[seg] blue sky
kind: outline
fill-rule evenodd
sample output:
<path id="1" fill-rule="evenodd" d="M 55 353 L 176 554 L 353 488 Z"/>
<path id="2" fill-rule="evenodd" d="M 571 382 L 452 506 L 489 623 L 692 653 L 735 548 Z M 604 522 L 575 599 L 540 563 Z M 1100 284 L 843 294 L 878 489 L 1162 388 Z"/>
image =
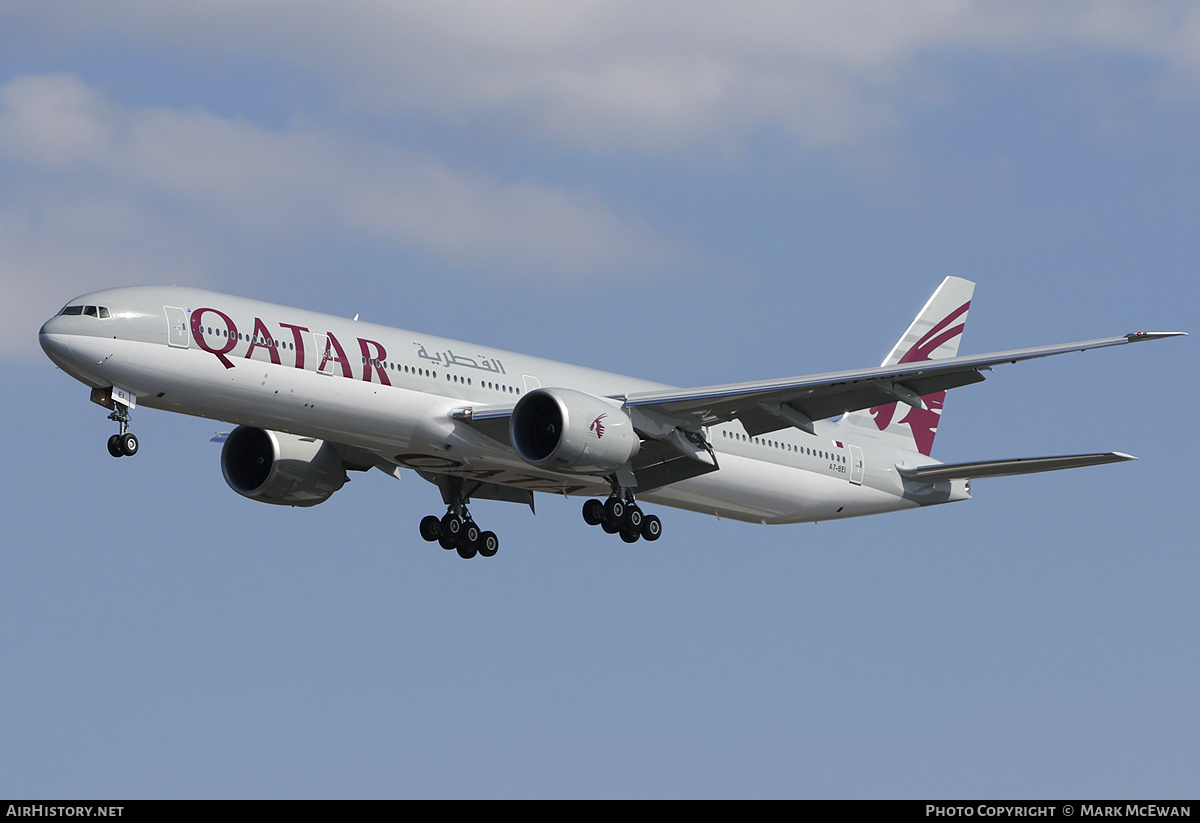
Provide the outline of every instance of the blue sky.
<path id="1" fill-rule="evenodd" d="M 970 503 L 841 523 L 757 528 L 664 509 L 664 539 L 627 547 L 582 524 L 578 502 L 539 497 L 537 510 L 484 501 L 472 510 L 503 541 L 497 558 L 467 562 L 419 541 L 417 521 L 441 508 L 436 489 L 415 476 L 360 475 L 324 505 L 303 511 L 253 504 L 223 485 L 211 422 L 142 410 L 133 419 L 143 447 L 135 460 L 112 461 L 103 447 L 113 425 L 36 347 L 36 328 L 76 293 L 137 282 L 191 284 L 510 348 L 686 386 L 876 365 L 943 276 L 978 281 L 963 354 L 1144 330 L 1197 330 L 1197 182 L 1200 160 L 1200 14 L 1188 3 L 758 3 L 738 7 L 693 3 L 114 3 L 0 4 L 0 348 L 8 438 L 0 489 L 7 538 L 0 554 L 0 795 L 56 797 L 491 797 L 496 796 L 1195 797 L 1200 735 L 1196 527 L 1196 346 L 1190 338 L 1022 364 L 950 394 L 933 456 L 950 461 L 1118 449 L 1140 456 L 1139 463 L 975 483 Z"/>

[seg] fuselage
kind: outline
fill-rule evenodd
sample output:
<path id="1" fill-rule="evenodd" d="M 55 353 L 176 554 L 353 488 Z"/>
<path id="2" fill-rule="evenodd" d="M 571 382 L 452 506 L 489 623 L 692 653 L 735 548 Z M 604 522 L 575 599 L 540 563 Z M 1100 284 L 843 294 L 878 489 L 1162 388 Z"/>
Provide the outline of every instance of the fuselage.
<path id="1" fill-rule="evenodd" d="M 137 397 L 135 404 L 367 449 L 392 465 L 428 473 L 453 475 L 521 489 L 571 495 L 603 494 L 609 483 L 604 477 L 548 471 L 523 461 L 508 443 L 487 436 L 462 419 L 461 409 L 511 408 L 527 392 L 542 387 L 571 388 L 605 398 L 621 398 L 632 392 L 671 388 L 663 384 L 426 334 L 217 293 L 182 287 L 129 287 L 84 294 L 41 327 L 40 342 L 49 357 L 67 373 L 94 389 L 117 387 Z M 751 522 L 790 523 L 859 516 L 967 498 L 965 484 L 906 485 L 895 467 L 924 465 L 935 461 L 874 439 L 869 429 L 818 420 L 813 433 L 791 428 L 754 438 L 736 421 L 707 427 L 705 434 L 720 469 L 638 494 L 640 500 Z"/>

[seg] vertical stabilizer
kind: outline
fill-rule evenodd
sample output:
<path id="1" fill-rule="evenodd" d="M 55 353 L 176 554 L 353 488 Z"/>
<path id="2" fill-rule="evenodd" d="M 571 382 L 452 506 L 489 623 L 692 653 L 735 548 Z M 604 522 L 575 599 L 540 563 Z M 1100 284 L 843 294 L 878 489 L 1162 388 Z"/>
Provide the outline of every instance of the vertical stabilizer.
<path id="1" fill-rule="evenodd" d="M 975 283 L 961 278 L 947 276 L 881 364 L 885 366 L 950 358 L 957 355 Z M 844 422 L 868 429 L 881 439 L 907 449 L 929 455 L 942 413 L 945 390 L 921 397 L 925 410 L 895 402 L 850 413 L 844 417 Z"/>

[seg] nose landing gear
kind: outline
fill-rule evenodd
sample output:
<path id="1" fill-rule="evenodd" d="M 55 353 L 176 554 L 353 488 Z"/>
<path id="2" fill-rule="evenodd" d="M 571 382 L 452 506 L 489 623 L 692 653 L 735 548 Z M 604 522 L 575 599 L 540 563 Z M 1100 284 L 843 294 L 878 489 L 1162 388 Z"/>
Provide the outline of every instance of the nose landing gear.
<path id="1" fill-rule="evenodd" d="M 139 448 L 138 438 L 129 431 L 130 412 L 136 405 L 136 396 L 131 391 L 115 386 L 102 388 L 92 388 L 90 400 L 111 411 L 107 419 L 118 422 L 120 429 L 119 433 L 108 438 L 107 447 L 112 457 L 134 456 Z"/>
<path id="2" fill-rule="evenodd" d="M 138 452 L 139 446 L 138 438 L 128 430 L 130 415 L 126 407 L 118 404 L 108 418 L 119 423 L 121 430 L 119 434 L 114 434 L 108 439 L 107 446 L 109 453 L 114 457 L 133 456 Z"/>

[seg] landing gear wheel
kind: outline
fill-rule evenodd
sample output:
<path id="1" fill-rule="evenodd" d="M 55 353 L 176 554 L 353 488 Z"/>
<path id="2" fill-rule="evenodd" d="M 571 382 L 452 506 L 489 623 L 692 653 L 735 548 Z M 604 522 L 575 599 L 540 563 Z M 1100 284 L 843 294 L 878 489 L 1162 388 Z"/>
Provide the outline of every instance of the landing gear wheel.
<path id="1" fill-rule="evenodd" d="M 622 529 L 620 535 L 623 541 L 627 543 L 634 543 L 641 537 L 639 532 Z"/>
<path id="2" fill-rule="evenodd" d="M 626 510 L 626 503 L 618 497 L 610 497 L 603 506 L 605 518 L 613 523 L 619 523 L 625 514 Z"/>
<path id="3" fill-rule="evenodd" d="M 447 534 L 443 532 L 437 539 L 438 544 L 445 550 L 454 550 L 457 546 L 457 542 Z"/>
<path id="4" fill-rule="evenodd" d="M 474 544 L 468 543 L 463 543 L 457 547 L 457 551 L 460 557 L 464 559 L 470 559 L 476 556 L 478 549 Z"/>
<path id="5" fill-rule="evenodd" d="M 604 516 L 604 505 L 600 500 L 592 498 L 586 501 L 583 505 L 583 518 L 588 525 L 594 526 L 599 525 L 603 522 Z"/>
<path id="6" fill-rule="evenodd" d="M 420 532 L 421 536 L 426 542 L 436 542 L 441 534 L 441 526 L 439 518 L 433 515 L 429 515 L 422 519 L 420 523 Z"/>
<path id="7" fill-rule="evenodd" d="M 653 542 L 661 537 L 662 531 L 662 526 L 661 521 L 656 515 L 648 515 L 643 519 L 641 527 L 641 535 L 645 540 Z"/>
<path id="8" fill-rule="evenodd" d="M 459 516 L 452 512 L 448 512 L 442 518 L 440 522 L 442 533 L 457 545 L 460 537 L 464 529 L 465 523 Z"/>
<path id="9" fill-rule="evenodd" d="M 498 552 L 498 538 L 494 532 L 486 531 L 481 534 L 478 544 L 478 551 L 480 556 L 485 557 L 492 557 Z"/>
<path id="10" fill-rule="evenodd" d="M 601 526 L 604 531 L 609 534 L 617 534 L 620 530 L 620 525 L 606 518 L 601 522 Z"/>
<path id="11" fill-rule="evenodd" d="M 635 534 L 640 534 L 644 518 L 643 514 L 639 507 L 636 505 L 628 505 L 621 521 L 622 530 Z"/>
<path id="12" fill-rule="evenodd" d="M 480 539 L 480 530 L 476 524 L 471 521 L 467 521 L 465 528 L 461 536 L 465 543 L 470 545 L 474 545 L 478 543 Z"/>
<path id="13" fill-rule="evenodd" d="M 121 436 L 118 434 L 114 434 L 107 440 L 107 448 L 110 455 L 117 458 L 124 456 L 121 446 Z"/>
<path id="14" fill-rule="evenodd" d="M 123 456 L 133 456 L 138 452 L 139 444 L 137 437 L 133 434 L 128 432 L 120 436 L 120 448 Z"/>

